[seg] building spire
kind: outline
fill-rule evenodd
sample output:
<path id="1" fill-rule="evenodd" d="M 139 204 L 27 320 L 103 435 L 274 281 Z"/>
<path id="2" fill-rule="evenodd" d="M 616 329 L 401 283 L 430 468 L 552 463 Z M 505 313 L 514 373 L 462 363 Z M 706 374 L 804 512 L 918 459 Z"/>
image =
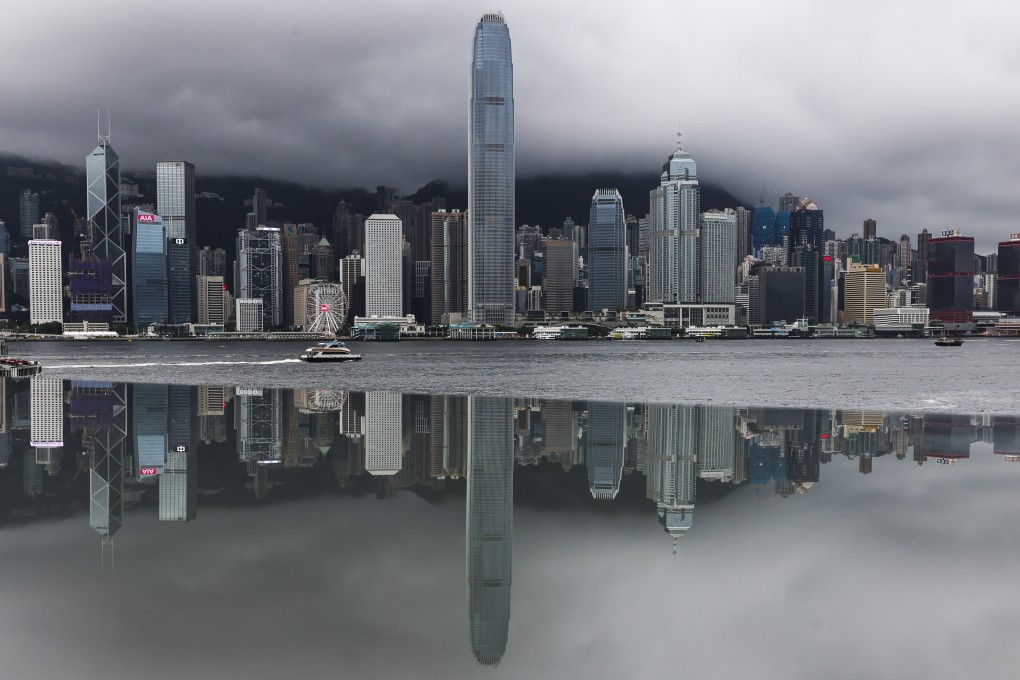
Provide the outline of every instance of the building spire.
<path id="1" fill-rule="evenodd" d="M 109 146 L 111 143 L 111 135 L 110 112 L 109 107 L 107 111 L 107 126 L 108 130 L 105 136 L 101 134 L 101 107 L 97 107 L 97 132 L 98 142 L 100 146 Z"/>
<path id="2" fill-rule="evenodd" d="M 677 140 L 677 151 L 679 152 L 683 151 L 682 142 L 682 133 L 680 125 L 680 121 L 678 121 Z"/>

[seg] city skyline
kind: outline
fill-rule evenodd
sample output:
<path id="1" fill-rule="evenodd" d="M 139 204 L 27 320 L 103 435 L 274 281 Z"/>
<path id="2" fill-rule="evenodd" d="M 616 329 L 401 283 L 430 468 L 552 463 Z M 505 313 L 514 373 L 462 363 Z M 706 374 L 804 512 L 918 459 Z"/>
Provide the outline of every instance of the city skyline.
<path id="1" fill-rule="evenodd" d="M 692 52 L 712 50 L 714 65 L 686 70 L 677 85 L 664 89 L 654 53 L 677 21 L 646 22 L 647 8 L 637 4 L 610 23 L 602 17 L 584 17 L 573 4 L 538 11 L 530 2 L 504 2 L 501 10 L 514 27 L 518 98 L 531 113 L 518 121 L 518 175 L 590 171 L 644 172 L 661 158 L 661 142 L 680 118 L 709 182 L 728 188 L 746 203 L 755 204 L 764 181 L 768 198 L 792 190 L 824 202 L 828 222 L 839 234 L 857 230 L 867 216 L 877 219 L 879 234 L 892 238 L 927 227 L 960 226 L 987 245 L 1012 231 L 1012 189 L 1018 174 L 1006 121 L 1016 106 L 1006 17 L 973 13 L 949 3 L 927 3 L 911 13 L 903 5 L 844 8 L 812 7 L 796 3 L 766 9 L 744 4 L 683 10 L 684 42 Z M 85 78 L 63 83 L 72 50 L 57 47 L 4 77 L 9 88 L 28 94 L 6 107 L 3 151 L 77 164 L 94 106 L 111 107 L 114 133 L 125 170 L 147 168 L 166 158 L 185 157 L 210 174 L 236 173 L 240 166 L 259 173 L 325 185 L 394 184 L 408 189 L 436 178 L 464 181 L 466 113 L 463 56 L 477 11 L 463 3 L 385 18 L 399 51 L 359 38 L 359 28 L 382 18 L 378 9 L 301 7 L 274 25 L 256 9 L 245 20 L 279 36 L 275 50 L 245 48 L 215 19 L 193 27 L 186 12 L 162 12 L 152 22 L 190 35 L 174 62 L 137 66 L 132 88 Z M 31 51 L 29 26 L 48 24 L 34 7 L 18 7 L 1 35 L 13 50 Z M 52 45 L 74 44 L 60 36 L 97 22 L 84 8 L 68 7 L 60 24 L 52 26 Z M 946 147 L 953 149 L 957 199 L 945 203 L 938 189 Z M 714 51 L 713 29 L 724 11 L 734 50 Z M 103 26 L 147 17 L 114 10 L 103 14 Z M 691 100 L 689 94 L 721 87 L 736 95 Z M 660 104 L 646 112 L 632 104 L 654 91 Z M 57 95 L 84 102 L 80 110 L 54 105 Z M 195 68 L 192 60 L 217 54 L 216 65 Z M 866 168 L 832 160 L 842 156 L 866 159 Z M 769 103 L 764 109 L 732 105 L 740 99 Z M 869 47 L 846 60 L 846 52 L 865 38 Z M 387 88 L 377 87 L 378 79 L 400 73 Z M 314 63 L 343 63 L 339 69 L 313 69 Z M 948 31 L 961 38 L 946 44 L 942 38 Z M 760 36 L 775 36 L 761 50 Z M 962 108 L 967 101 L 981 101 L 983 106 Z M 342 152 L 323 156 L 323 146 Z M 605 82 L 617 84 L 607 97 Z M 598 112 L 590 105 L 598 92 Z"/>

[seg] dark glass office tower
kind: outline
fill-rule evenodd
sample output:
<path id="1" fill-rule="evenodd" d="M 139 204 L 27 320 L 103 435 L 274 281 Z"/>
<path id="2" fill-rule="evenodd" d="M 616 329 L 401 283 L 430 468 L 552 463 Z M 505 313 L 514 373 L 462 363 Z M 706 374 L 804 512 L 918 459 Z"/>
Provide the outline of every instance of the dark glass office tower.
<path id="1" fill-rule="evenodd" d="M 975 266 L 974 259 L 974 238 L 962 236 L 957 233 L 945 232 L 945 236 L 928 239 L 927 277 L 928 281 L 928 304 L 931 320 L 952 323 L 971 323 L 973 319 L 973 297 Z"/>
<path id="2" fill-rule="evenodd" d="M 996 306 L 998 311 L 1014 315 L 1020 314 L 1020 238 L 999 243 L 998 248 L 996 290 Z"/>
<path id="3" fill-rule="evenodd" d="M 478 23 L 474 37 L 469 124 L 469 179 L 468 214 L 469 228 L 468 287 L 469 309 L 473 321 L 511 325 L 515 322 L 515 238 L 514 217 L 515 203 L 513 71 L 509 30 L 499 13 L 487 13 Z"/>
<path id="4" fill-rule="evenodd" d="M 627 293 L 626 278 L 626 249 L 625 218 L 621 194 L 615 189 L 598 189 L 592 199 L 588 231 L 587 262 L 589 277 L 588 305 L 591 310 L 625 310 Z"/>

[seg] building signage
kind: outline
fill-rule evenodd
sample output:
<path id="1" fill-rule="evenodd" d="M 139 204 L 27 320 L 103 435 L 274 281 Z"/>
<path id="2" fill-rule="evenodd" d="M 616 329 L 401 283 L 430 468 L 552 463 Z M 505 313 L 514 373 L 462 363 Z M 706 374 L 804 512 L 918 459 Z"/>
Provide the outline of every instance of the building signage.
<path id="1" fill-rule="evenodd" d="M 186 239 L 182 238 L 174 238 L 174 241 L 175 245 L 183 245 L 186 243 Z"/>
<path id="2" fill-rule="evenodd" d="M 936 463 L 946 465 L 955 464 L 955 460 L 943 457 L 934 458 Z"/>
<path id="3" fill-rule="evenodd" d="M 1010 239 L 1014 241 L 1020 240 L 1020 233 L 1014 233 L 1010 234 Z"/>
<path id="4" fill-rule="evenodd" d="M 945 230 L 941 232 L 941 236 L 944 237 L 951 237 L 956 235 L 956 231 L 954 230 Z"/>
<path id="5" fill-rule="evenodd" d="M 1005 456 L 1004 459 L 1007 462 L 1020 462 L 1020 456 L 1015 455 L 1011 455 L 1009 456 Z"/>
<path id="6" fill-rule="evenodd" d="M 157 474 L 157 467 L 141 467 L 139 470 L 139 474 L 142 476 L 149 476 Z"/>
<path id="7" fill-rule="evenodd" d="M 321 304 L 320 307 L 320 312 L 324 313 L 327 312 L 329 308 L 327 304 Z"/>
<path id="8" fill-rule="evenodd" d="M 146 222 L 151 223 L 155 221 L 155 215 L 149 214 L 140 213 L 138 216 L 138 222 Z"/>

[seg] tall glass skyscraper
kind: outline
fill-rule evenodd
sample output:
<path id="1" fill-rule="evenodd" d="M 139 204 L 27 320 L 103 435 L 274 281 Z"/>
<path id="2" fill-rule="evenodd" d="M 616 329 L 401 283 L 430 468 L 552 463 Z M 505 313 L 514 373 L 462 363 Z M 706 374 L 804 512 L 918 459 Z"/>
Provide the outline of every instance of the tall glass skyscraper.
<path id="1" fill-rule="evenodd" d="M 621 194 L 615 189 L 599 189 L 594 194 L 591 205 L 587 244 L 587 263 L 589 274 L 588 310 L 625 310 L 627 298 L 625 218 Z"/>
<path id="2" fill-rule="evenodd" d="M 648 301 L 669 303 L 698 301 L 698 248 L 700 209 L 700 193 L 695 160 L 682 147 L 678 138 L 677 148 L 663 166 L 660 178 L 660 186 L 650 192 L 649 232 L 650 236 L 648 294 Z"/>
<path id="3" fill-rule="evenodd" d="M 193 163 L 182 161 L 159 161 L 156 169 L 157 191 L 157 212 L 163 219 L 168 238 L 187 238 L 191 244 L 196 244 L 195 197 L 195 169 Z"/>
<path id="4" fill-rule="evenodd" d="M 99 135 L 99 144 L 86 158 L 87 192 L 87 212 L 94 242 L 93 252 L 101 259 L 109 261 L 112 266 L 112 320 L 115 325 L 127 323 L 128 302 L 126 289 L 127 275 L 127 261 L 125 256 L 121 218 L 120 173 L 118 156 L 110 145 L 110 134 L 105 136 Z"/>
<path id="5" fill-rule="evenodd" d="M 136 332 L 144 332 L 151 323 L 166 323 L 168 316 L 168 292 L 166 246 L 163 223 L 159 215 L 142 211 L 136 208 L 134 212 L 134 229 L 132 267 L 132 295 L 134 324 Z"/>
<path id="6" fill-rule="evenodd" d="M 502 15 L 490 12 L 481 18 L 476 28 L 473 51 L 469 132 L 469 165 L 468 228 L 469 248 L 468 303 L 473 321 L 513 325 L 515 318 L 515 241 L 514 218 L 515 202 L 513 70 L 509 32 Z"/>

